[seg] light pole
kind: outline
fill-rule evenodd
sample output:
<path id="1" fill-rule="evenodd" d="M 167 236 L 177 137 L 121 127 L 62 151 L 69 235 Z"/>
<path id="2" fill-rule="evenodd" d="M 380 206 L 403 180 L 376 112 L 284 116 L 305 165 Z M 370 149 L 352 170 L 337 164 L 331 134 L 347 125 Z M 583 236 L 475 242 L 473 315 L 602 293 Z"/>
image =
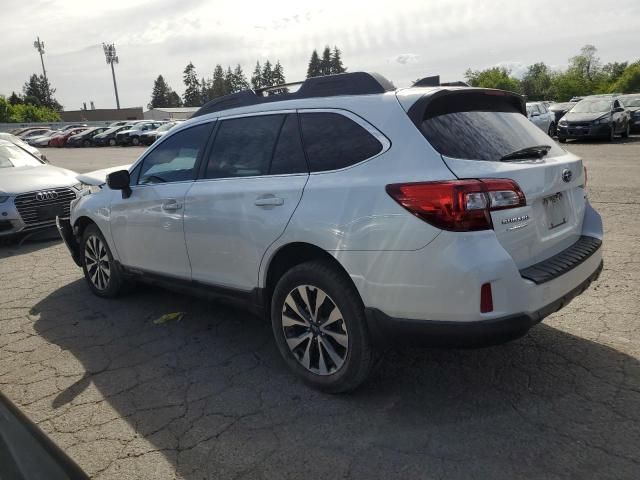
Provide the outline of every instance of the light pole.
<path id="1" fill-rule="evenodd" d="M 108 63 L 111 67 L 114 87 L 117 107 L 117 109 L 120 109 L 120 105 L 119 100 L 116 80 L 114 66 L 114 62 L 115 64 L 119 63 L 118 57 L 116 53 L 116 49 L 114 44 L 107 44 L 103 43 L 103 47 L 107 65 Z"/>
<path id="2" fill-rule="evenodd" d="M 45 52 L 44 47 L 45 47 L 44 42 L 41 42 L 38 35 L 37 40 L 33 44 L 34 48 L 39 52 L 42 66 L 43 74 L 44 77 L 48 84 L 47 76 L 43 59 L 43 56 Z"/>

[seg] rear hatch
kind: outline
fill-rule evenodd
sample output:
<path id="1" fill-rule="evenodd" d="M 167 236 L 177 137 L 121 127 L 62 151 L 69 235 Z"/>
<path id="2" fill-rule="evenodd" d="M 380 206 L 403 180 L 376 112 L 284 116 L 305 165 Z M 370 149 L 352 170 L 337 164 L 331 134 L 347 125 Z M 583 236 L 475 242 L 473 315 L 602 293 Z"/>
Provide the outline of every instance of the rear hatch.
<path id="1" fill-rule="evenodd" d="M 584 171 L 581 159 L 563 150 L 549 137 L 527 119 L 522 98 L 518 95 L 495 90 L 475 89 L 443 90 L 422 97 L 409 108 L 408 114 L 429 142 L 441 155 L 448 168 L 460 179 L 504 178 L 514 180 L 520 187 L 526 198 L 526 206 L 491 212 L 493 227 L 498 240 L 521 269 L 546 259 L 567 248 L 578 240 L 581 234 L 586 201 Z"/>

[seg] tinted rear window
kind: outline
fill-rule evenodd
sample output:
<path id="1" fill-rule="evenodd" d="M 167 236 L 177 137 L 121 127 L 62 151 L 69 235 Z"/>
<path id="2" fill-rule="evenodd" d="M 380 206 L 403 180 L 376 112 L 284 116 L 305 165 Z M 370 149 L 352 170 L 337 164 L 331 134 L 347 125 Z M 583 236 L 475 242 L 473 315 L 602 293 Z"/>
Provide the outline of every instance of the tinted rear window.
<path id="1" fill-rule="evenodd" d="M 341 114 L 324 112 L 304 113 L 300 115 L 304 145 L 309 163 L 310 170 L 314 172 L 341 169 L 358 163 L 379 153 L 383 147 L 377 139 L 361 126 L 352 120 Z"/>
<path id="2" fill-rule="evenodd" d="M 434 148 L 444 156 L 455 158 L 491 161 L 499 161 L 503 156 L 518 150 L 538 145 L 551 145 L 549 156 L 563 155 L 564 151 L 549 137 L 523 115 L 519 111 L 515 105 L 502 99 L 487 95 L 460 95 L 456 96 L 446 96 L 433 101 L 433 105 L 428 106 L 420 126 L 420 130 Z"/>

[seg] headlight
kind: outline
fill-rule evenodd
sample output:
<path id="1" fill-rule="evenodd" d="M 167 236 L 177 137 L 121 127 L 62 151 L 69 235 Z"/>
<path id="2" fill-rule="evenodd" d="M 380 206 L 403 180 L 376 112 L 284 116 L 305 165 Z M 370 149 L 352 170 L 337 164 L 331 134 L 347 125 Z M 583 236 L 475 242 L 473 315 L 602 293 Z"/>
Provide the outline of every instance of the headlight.
<path id="1" fill-rule="evenodd" d="M 610 120 L 609 117 L 605 117 L 598 119 L 593 122 L 595 124 L 604 124 L 609 123 Z"/>
<path id="2" fill-rule="evenodd" d="M 88 195 L 99 192 L 102 187 L 97 185 L 91 185 L 83 183 L 79 183 L 72 186 L 78 192 L 78 196 L 80 197 Z"/>
<path id="3" fill-rule="evenodd" d="M 559 121 L 559 125 L 563 126 L 567 126 L 568 122 L 566 121 L 568 120 L 562 119 Z"/>

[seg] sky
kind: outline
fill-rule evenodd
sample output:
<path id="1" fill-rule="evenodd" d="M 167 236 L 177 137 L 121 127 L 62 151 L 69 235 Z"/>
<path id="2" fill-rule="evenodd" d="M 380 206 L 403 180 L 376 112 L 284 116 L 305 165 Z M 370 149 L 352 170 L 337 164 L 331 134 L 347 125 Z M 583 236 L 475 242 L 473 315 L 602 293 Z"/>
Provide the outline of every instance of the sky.
<path id="1" fill-rule="evenodd" d="M 311 50 L 337 45 L 343 51 L 343 61 L 349 71 L 373 71 L 383 74 L 399 87 L 408 86 L 414 79 L 436 74 L 444 81 L 462 80 L 466 68 L 481 69 L 497 65 L 510 67 L 515 75 L 521 75 L 529 64 L 540 61 L 559 69 L 586 44 L 595 45 L 603 62 L 637 60 L 640 56 L 640 0 L 616 0 L 615 5 L 599 0 L 481 0 L 405 0 L 401 2 L 333 0 L 314 1 L 296 0 L 228 1 L 224 0 L 0 0 L 0 31 L 2 35 L 0 78 L 0 95 L 18 91 L 32 73 L 41 73 L 40 57 L 32 44 L 38 35 L 45 44 L 45 65 L 50 82 L 57 89 L 56 98 L 68 110 L 82 108 L 82 102 L 94 101 L 96 108 L 115 108 L 115 100 L 110 69 L 105 61 L 102 42 L 115 43 L 119 59 L 116 72 L 121 107 L 147 106 L 154 80 L 161 73 L 175 91 L 183 93 L 182 72 L 189 61 L 194 63 L 199 76 L 210 77 L 216 64 L 229 65 L 240 64 L 249 76 L 257 61 L 281 60 L 288 82 L 304 79 Z"/>

